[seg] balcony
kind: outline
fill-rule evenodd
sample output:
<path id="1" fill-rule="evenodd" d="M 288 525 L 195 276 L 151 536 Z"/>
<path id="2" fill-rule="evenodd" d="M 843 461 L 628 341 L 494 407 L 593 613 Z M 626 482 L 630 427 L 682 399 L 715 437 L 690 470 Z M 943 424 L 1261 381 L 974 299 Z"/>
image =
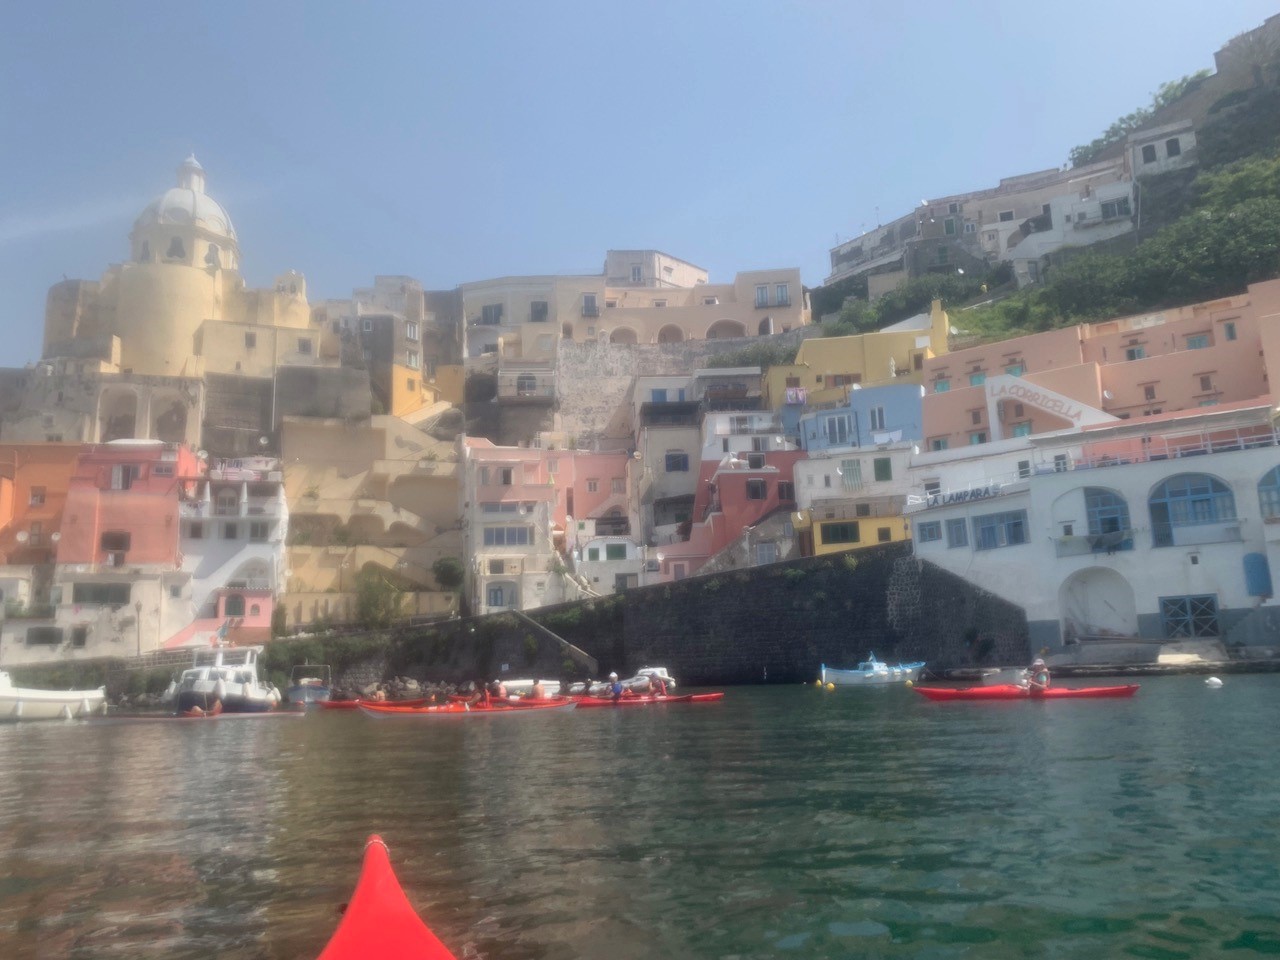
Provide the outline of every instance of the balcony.
<path id="1" fill-rule="evenodd" d="M 1059 558 L 1093 555 L 1112 555 L 1118 552 L 1134 550 L 1133 530 L 1123 530 L 1100 534 L 1082 535 L 1067 535 L 1054 538 L 1056 555 Z"/>
<path id="2" fill-rule="evenodd" d="M 500 373 L 498 377 L 497 396 L 499 403 L 518 404 L 549 404 L 555 401 L 556 392 L 554 374 L 519 373 Z"/>
<path id="3" fill-rule="evenodd" d="M 598 305 L 590 305 L 584 304 L 582 308 L 581 315 L 588 318 L 596 318 L 600 316 L 600 310 Z"/>
<path id="4" fill-rule="evenodd" d="M 1154 523 L 1152 529 L 1153 547 L 1186 546 L 1193 546 L 1243 541 L 1243 526 L 1245 522 L 1243 518 L 1233 518 L 1201 523 L 1182 525 L 1174 525 L 1167 523 Z"/>

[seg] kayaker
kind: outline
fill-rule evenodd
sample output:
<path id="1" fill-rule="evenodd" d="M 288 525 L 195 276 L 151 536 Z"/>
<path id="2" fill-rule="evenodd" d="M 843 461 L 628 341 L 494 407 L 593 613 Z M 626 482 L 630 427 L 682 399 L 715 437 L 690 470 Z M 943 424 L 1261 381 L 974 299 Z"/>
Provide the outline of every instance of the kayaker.
<path id="1" fill-rule="evenodd" d="M 1051 680 L 1050 672 L 1043 658 L 1036 658 L 1030 666 L 1027 677 L 1027 687 L 1031 694 L 1043 693 L 1050 686 Z"/>
<path id="2" fill-rule="evenodd" d="M 667 692 L 665 684 L 662 678 L 652 674 L 649 679 L 649 695 L 666 697 Z"/>
<path id="3" fill-rule="evenodd" d="M 531 700 L 545 700 L 547 696 L 545 686 L 540 679 L 535 678 L 527 698 Z"/>
<path id="4" fill-rule="evenodd" d="M 611 698 L 615 701 L 620 700 L 624 692 L 624 688 L 616 672 L 609 673 L 609 689 Z"/>
<path id="5" fill-rule="evenodd" d="M 499 679 L 495 679 L 490 686 L 490 691 L 492 699 L 505 700 L 509 697 L 505 686 Z"/>

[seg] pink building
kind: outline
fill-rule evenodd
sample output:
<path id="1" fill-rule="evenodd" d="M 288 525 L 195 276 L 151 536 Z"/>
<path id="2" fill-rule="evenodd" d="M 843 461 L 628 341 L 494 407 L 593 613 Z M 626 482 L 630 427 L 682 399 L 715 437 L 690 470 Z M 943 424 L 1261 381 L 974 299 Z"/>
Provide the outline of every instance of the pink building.
<path id="1" fill-rule="evenodd" d="M 1263 341 L 1267 317 L 1280 319 L 1280 280 L 1251 285 L 1246 294 L 1094 324 L 1084 324 L 960 350 L 925 361 L 923 415 L 926 449 L 938 450 L 1002 439 L 1251 399 L 1269 392 Z"/>

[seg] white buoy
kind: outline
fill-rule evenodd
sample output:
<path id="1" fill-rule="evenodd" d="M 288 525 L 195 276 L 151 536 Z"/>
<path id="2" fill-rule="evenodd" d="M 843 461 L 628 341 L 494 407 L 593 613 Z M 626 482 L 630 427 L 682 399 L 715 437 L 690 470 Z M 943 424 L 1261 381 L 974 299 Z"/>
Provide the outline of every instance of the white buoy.
<path id="1" fill-rule="evenodd" d="M 1219 678 L 1215 676 L 1210 676 L 1205 681 L 1205 686 L 1212 688 L 1221 688 L 1223 685 L 1223 681 Z"/>

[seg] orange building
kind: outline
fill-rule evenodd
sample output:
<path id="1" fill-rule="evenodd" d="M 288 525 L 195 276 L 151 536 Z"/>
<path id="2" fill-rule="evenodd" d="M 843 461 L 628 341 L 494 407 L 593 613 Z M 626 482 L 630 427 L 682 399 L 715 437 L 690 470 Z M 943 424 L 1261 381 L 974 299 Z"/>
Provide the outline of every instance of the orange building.
<path id="1" fill-rule="evenodd" d="M 32 602 L 33 567 L 53 564 L 56 556 L 63 511 L 69 484 L 82 448 L 79 443 L 0 443 L 0 599 L 8 606 L 25 606 Z"/>

